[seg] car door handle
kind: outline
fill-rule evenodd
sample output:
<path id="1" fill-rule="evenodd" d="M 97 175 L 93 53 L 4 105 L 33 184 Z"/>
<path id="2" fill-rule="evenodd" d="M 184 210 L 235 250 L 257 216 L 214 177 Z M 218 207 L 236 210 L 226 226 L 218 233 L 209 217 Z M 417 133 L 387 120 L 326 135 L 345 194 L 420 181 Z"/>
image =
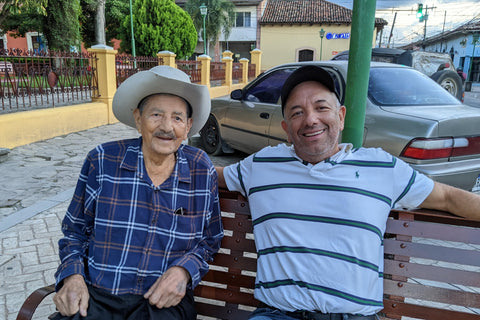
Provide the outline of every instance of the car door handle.
<path id="1" fill-rule="evenodd" d="M 269 113 L 263 112 L 261 114 L 260 112 L 260 117 L 264 119 L 269 119 L 270 115 Z"/>

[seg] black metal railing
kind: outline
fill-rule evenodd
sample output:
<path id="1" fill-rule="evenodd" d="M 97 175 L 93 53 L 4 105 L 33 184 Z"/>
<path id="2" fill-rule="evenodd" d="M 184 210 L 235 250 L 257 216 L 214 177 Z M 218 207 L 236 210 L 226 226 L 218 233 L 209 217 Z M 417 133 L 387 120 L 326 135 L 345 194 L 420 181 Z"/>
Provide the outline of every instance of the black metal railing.
<path id="1" fill-rule="evenodd" d="M 97 59 L 95 53 L 84 53 L 49 51 L 39 51 L 12 49 L 8 50 L 0 49 L 0 113 L 29 110 L 36 108 L 44 108 L 53 107 L 75 103 L 82 103 L 91 101 L 92 97 L 98 97 Z"/>
<path id="2" fill-rule="evenodd" d="M 184 72 L 190 76 L 190 81 L 193 83 L 200 83 L 201 81 L 201 62 L 199 61 L 193 61 L 184 60 L 180 61 L 176 61 L 177 67 Z"/>

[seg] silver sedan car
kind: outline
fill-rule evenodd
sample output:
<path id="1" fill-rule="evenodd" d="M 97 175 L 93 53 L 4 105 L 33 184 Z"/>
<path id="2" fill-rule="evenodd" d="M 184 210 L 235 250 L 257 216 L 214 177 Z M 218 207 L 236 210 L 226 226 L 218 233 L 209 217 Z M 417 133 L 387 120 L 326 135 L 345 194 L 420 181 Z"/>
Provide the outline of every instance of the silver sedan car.
<path id="1" fill-rule="evenodd" d="M 464 105 L 434 81 L 412 68 L 394 64 L 372 62 L 370 71 L 363 143 L 364 147 L 380 147 L 410 164 L 416 169 L 437 181 L 480 193 L 480 109 Z M 287 77 L 297 68 L 306 64 L 320 65 L 331 73 L 343 103 L 345 92 L 348 61 L 320 61 L 318 62 L 303 62 L 280 65 L 264 72 L 242 89 L 232 91 L 229 97 L 212 99 L 212 108 L 210 117 L 200 133 L 201 140 L 207 153 L 216 155 L 236 149 L 247 153 L 253 153 L 266 146 L 287 142 L 287 137 L 281 126 L 282 116 L 280 101 L 281 88 Z"/>

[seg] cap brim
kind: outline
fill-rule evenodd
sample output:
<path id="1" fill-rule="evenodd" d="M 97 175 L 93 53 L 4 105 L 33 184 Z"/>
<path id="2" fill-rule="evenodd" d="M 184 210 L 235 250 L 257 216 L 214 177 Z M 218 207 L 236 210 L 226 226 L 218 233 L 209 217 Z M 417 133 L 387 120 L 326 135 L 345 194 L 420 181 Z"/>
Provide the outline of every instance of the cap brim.
<path id="1" fill-rule="evenodd" d="M 289 76 L 282 87 L 281 93 L 282 113 L 285 106 L 285 104 L 292 90 L 299 84 L 308 81 L 314 81 L 319 83 L 326 87 L 330 91 L 334 93 L 339 101 L 340 99 L 335 89 L 335 85 L 333 79 L 329 73 L 324 69 L 318 66 L 308 65 L 309 66 L 304 66 L 297 69 Z"/>

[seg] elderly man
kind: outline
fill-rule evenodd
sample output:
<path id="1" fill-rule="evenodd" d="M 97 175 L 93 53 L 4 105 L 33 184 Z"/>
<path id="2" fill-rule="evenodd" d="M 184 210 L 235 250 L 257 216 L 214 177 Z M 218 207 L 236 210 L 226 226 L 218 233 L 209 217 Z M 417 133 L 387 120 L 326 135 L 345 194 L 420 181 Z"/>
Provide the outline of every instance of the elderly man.
<path id="1" fill-rule="evenodd" d="M 241 193 L 248 197 L 253 221 L 258 260 L 255 297 L 263 303 L 249 318 L 257 320 L 274 319 L 320 319 L 339 320 L 352 319 L 365 320 L 376 319 L 376 313 L 382 309 L 383 281 L 383 237 L 389 212 L 396 205 L 437 209 L 480 220 L 480 197 L 468 192 L 438 183 L 415 171 L 407 164 L 380 149 L 370 148 L 355 148 L 349 143 L 338 144 L 347 109 L 340 104 L 332 78 L 326 70 L 313 66 L 305 66 L 294 71 L 286 81 L 281 92 L 283 119 L 282 126 L 293 146 L 281 145 L 265 148 L 234 165 L 216 169 L 219 173 L 219 185 Z"/>
<path id="2" fill-rule="evenodd" d="M 141 138 L 104 143 L 88 153 L 80 174 L 74 196 L 62 224 L 63 237 L 59 242 L 61 264 L 56 273 L 56 294 L 53 298 L 59 312 L 55 319 L 76 318 L 99 319 L 196 319 L 192 290 L 208 270 L 207 262 L 218 249 L 223 236 L 218 195 L 217 174 L 211 162 L 203 151 L 183 144 L 182 141 L 197 133 L 205 123 L 210 111 L 210 96 L 206 86 L 191 84 L 188 76 L 180 70 L 165 66 L 158 66 L 131 76 L 119 86 L 113 100 L 113 112 L 120 121 L 139 130 Z"/>

